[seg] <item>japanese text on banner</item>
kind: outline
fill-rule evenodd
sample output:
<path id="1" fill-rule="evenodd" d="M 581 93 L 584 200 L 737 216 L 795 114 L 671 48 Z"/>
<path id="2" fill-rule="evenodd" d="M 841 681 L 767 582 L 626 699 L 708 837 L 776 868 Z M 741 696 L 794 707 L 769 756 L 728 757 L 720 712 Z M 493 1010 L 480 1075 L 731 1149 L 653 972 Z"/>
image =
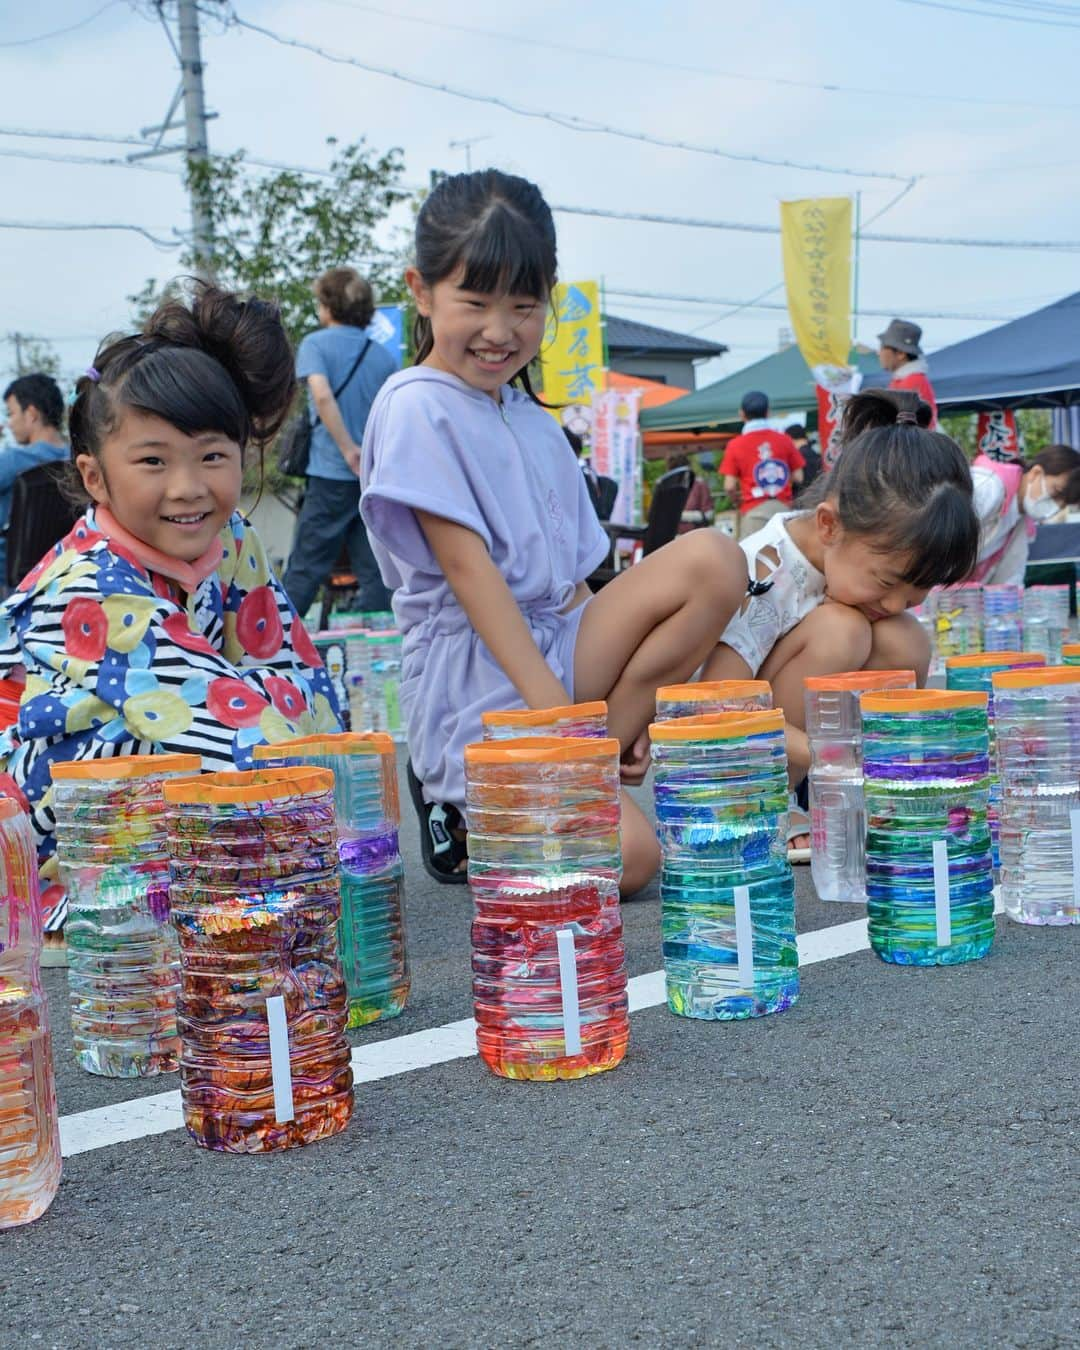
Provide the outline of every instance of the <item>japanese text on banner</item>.
<path id="1" fill-rule="evenodd" d="M 808 367 L 845 366 L 849 360 L 850 340 L 852 219 L 851 199 L 843 197 L 799 200 L 781 203 L 782 249 L 788 308 L 797 344 Z"/>
<path id="2" fill-rule="evenodd" d="M 551 308 L 541 350 L 544 398 L 549 403 L 589 404 L 594 393 L 604 390 L 605 384 L 603 342 L 598 283 L 594 281 L 560 283 L 554 288 Z"/>

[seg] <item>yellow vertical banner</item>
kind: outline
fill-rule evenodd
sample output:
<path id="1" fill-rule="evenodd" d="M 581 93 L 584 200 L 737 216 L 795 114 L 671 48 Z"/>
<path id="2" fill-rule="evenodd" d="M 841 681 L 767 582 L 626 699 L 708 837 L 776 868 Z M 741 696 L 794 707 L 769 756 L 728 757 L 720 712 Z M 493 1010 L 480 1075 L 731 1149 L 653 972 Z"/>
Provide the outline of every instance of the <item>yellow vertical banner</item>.
<path id="1" fill-rule="evenodd" d="M 847 366 L 850 350 L 852 223 L 852 204 L 849 197 L 806 199 L 781 203 L 781 238 L 788 309 L 798 348 L 811 370 L 824 366 Z"/>
<path id="2" fill-rule="evenodd" d="M 590 404 L 594 392 L 602 391 L 605 386 L 603 338 L 598 285 L 596 281 L 560 282 L 554 289 L 541 352 L 544 397 L 547 402 L 558 404 Z"/>

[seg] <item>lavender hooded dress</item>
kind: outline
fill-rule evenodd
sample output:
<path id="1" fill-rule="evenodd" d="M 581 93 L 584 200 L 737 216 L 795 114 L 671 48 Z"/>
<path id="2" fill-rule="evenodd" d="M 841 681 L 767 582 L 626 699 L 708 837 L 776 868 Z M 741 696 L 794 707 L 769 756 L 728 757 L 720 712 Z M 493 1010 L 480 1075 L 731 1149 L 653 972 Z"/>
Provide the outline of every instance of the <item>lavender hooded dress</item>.
<path id="1" fill-rule="evenodd" d="M 524 706 L 519 695 L 472 627 L 435 560 L 414 512 L 420 509 L 469 528 L 481 537 L 515 598 L 548 665 L 573 697 L 574 649 L 584 605 L 565 613 L 576 587 L 604 560 L 610 544 L 590 502 L 581 468 L 554 418 L 517 389 L 503 385 L 500 403 L 452 375 L 422 366 L 395 373 L 383 386 L 372 407 L 363 440 L 361 510 L 385 584 L 394 590 L 393 608 L 404 636 L 400 697 L 413 766 L 429 798 L 464 808 L 464 746 L 482 738 L 481 713 Z"/>

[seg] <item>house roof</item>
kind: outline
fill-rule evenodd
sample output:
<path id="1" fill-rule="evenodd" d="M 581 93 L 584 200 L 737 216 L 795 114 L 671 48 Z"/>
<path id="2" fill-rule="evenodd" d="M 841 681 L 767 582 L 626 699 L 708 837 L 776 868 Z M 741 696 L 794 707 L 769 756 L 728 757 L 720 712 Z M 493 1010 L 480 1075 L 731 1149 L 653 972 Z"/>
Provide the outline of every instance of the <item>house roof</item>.
<path id="1" fill-rule="evenodd" d="M 609 353 L 625 356 L 639 353 L 643 355 L 663 354 L 705 358 L 719 356 L 728 350 L 726 345 L 696 336 L 683 334 L 607 313 L 606 318 L 606 340 Z"/>
<path id="2" fill-rule="evenodd" d="M 814 378 L 797 348 L 791 346 L 758 361 L 737 372 L 680 399 L 642 413 L 640 424 L 644 431 L 738 430 L 741 425 L 740 405 L 743 394 L 756 388 L 768 394 L 771 415 L 804 410 L 816 416 L 816 388 Z M 856 362 L 864 374 L 879 369 L 876 355 L 866 352 L 857 352 Z"/>

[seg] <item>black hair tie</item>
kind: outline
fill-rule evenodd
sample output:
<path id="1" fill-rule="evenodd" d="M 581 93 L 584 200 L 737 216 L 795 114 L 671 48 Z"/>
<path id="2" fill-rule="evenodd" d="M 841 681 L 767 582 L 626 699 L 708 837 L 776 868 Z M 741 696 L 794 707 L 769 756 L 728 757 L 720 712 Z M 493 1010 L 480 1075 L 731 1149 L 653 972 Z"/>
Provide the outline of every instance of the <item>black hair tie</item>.
<path id="1" fill-rule="evenodd" d="M 773 588 L 774 582 L 771 578 L 766 580 L 748 579 L 747 588 L 747 596 L 754 598 L 759 597 L 767 593 Z"/>

